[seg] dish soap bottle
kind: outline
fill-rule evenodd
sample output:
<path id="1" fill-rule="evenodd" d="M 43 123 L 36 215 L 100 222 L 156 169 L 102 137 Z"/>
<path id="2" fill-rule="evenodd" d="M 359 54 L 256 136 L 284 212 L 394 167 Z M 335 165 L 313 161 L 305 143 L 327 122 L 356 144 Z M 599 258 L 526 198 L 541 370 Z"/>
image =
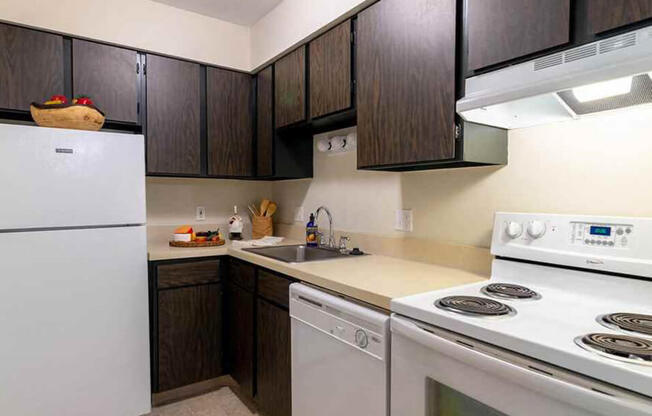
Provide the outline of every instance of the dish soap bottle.
<path id="1" fill-rule="evenodd" d="M 317 237 L 318 232 L 318 228 L 315 224 L 315 217 L 312 212 L 310 215 L 309 221 L 306 226 L 306 245 L 309 247 L 317 247 L 318 245 Z"/>

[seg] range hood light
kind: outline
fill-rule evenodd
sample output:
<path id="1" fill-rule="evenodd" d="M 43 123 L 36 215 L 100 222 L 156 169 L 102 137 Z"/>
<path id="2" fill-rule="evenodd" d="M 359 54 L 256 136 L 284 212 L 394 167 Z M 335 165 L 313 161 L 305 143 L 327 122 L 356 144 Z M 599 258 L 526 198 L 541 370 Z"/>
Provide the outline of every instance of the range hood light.
<path id="1" fill-rule="evenodd" d="M 616 96 L 627 94 L 631 92 L 632 82 L 632 76 L 623 78 L 601 82 L 580 87 L 573 88 L 573 93 L 579 102 L 583 103 Z"/>

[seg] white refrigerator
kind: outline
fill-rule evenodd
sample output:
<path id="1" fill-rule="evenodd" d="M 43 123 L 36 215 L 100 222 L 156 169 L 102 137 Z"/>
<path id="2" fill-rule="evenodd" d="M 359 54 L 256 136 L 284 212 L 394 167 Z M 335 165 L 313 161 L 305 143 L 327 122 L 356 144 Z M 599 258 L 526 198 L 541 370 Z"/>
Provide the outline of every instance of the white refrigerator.
<path id="1" fill-rule="evenodd" d="M 28 416 L 91 415 L 124 416 L 140 415 L 150 412 L 150 381 L 145 192 L 144 140 L 142 135 L 81 131 L 0 124 L 0 414 Z"/>

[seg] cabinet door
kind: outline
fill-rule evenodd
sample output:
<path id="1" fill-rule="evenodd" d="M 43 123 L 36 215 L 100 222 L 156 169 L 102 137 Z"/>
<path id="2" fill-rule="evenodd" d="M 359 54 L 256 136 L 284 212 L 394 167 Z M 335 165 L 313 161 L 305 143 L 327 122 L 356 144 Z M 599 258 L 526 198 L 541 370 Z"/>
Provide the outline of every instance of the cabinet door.
<path id="1" fill-rule="evenodd" d="M 29 110 L 31 102 L 43 102 L 53 95 L 64 94 L 63 55 L 63 38 L 60 36 L 23 28 L 8 25 L 0 24 L 0 108 L 15 110 Z"/>
<path id="2" fill-rule="evenodd" d="M 208 174 L 212 176 L 252 176 L 253 164 L 253 81 L 251 75 L 210 67 L 207 70 L 207 112 L 208 128 L 207 132 L 208 142 Z"/>
<path id="3" fill-rule="evenodd" d="M 652 0 L 590 0 L 587 5 L 588 9 L 588 25 L 592 34 L 599 33 L 644 20 L 652 17 Z"/>
<path id="4" fill-rule="evenodd" d="M 200 151 L 200 65 L 192 63 L 148 54 L 147 62 L 147 173 L 189 175 L 201 175 Z"/>
<path id="5" fill-rule="evenodd" d="M 361 12 L 358 17 L 356 50 L 358 163 L 359 168 L 387 165 L 402 165 L 453 158 L 454 154 L 455 106 L 455 0 L 382 0 Z"/>
<path id="6" fill-rule="evenodd" d="M 73 95 L 86 95 L 92 98 L 95 105 L 104 112 L 108 120 L 134 123 L 138 123 L 138 106 L 137 51 L 85 41 L 73 38 Z"/>
<path id="7" fill-rule="evenodd" d="M 290 338 L 290 318 L 287 310 L 277 307 L 259 298 L 257 304 L 257 391 L 256 402 L 263 413 L 268 416 L 291 416 L 291 361 Z"/>
<path id="8" fill-rule="evenodd" d="M 328 114 L 347 109 L 351 107 L 351 20 L 343 23 L 309 43 L 310 57 L 310 74 L 309 78 L 310 82 L 309 92 L 310 96 L 310 117 L 315 118 Z"/>
<path id="9" fill-rule="evenodd" d="M 221 283 L 162 290 L 158 291 L 158 378 L 159 392 L 216 377 L 222 375 L 221 333 L 222 329 L 221 306 Z"/>
<path id="10" fill-rule="evenodd" d="M 275 64 L 275 126 L 278 128 L 305 120 L 306 116 L 305 109 L 306 76 L 305 67 L 305 44 L 293 52 L 278 60 Z"/>
<path id="11" fill-rule="evenodd" d="M 496 64 L 570 42 L 570 0 L 467 0 L 468 65 L 468 70 L 474 70 Z"/>
<path id="12" fill-rule="evenodd" d="M 225 342 L 227 358 L 230 374 L 240 385 L 241 392 L 253 398 L 254 360 L 254 294 L 241 288 L 229 282 L 226 287 L 225 300 L 226 338 Z"/>
<path id="13" fill-rule="evenodd" d="M 269 66 L 258 73 L 257 78 L 257 176 L 269 176 L 273 175 L 273 136 L 274 132 L 273 117 L 273 68 Z"/>

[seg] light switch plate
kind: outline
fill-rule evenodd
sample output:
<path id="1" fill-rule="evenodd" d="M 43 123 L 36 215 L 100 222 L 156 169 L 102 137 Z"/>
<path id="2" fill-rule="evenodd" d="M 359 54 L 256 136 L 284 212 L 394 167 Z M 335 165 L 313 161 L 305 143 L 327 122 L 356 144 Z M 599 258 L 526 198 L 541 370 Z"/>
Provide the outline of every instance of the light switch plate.
<path id="1" fill-rule="evenodd" d="M 413 232 L 413 211 L 410 209 L 403 209 L 401 210 L 396 210 L 395 226 L 394 228 L 399 231 L 409 232 Z"/>
<path id="2" fill-rule="evenodd" d="M 197 208 L 196 206 L 196 220 L 201 221 L 205 220 L 206 218 L 206 212 L 205 207 L 198 206 Z"/>

